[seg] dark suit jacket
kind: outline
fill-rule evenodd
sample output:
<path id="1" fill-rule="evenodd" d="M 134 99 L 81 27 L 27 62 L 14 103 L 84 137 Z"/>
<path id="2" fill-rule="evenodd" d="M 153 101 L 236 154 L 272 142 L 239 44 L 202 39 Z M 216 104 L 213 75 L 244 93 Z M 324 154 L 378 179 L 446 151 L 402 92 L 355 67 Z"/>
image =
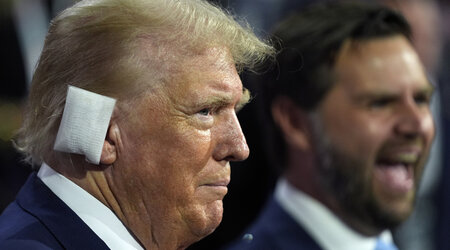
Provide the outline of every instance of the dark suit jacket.
<path id="1" fill-rule="evenodd" d="M 0 249 L 94 249 L 98 250 L 103 249 L 109 249 L 105 243 L 61 200 L 33 173 L 22 188 L 17 196 L 15 201 L 8 206 L 0 217 Z"/>
<path id="2" fill-rule="evenodd" d="M 225 249 L 232 250 L 244 249 L 261 250 L 322 250 L 317 244 L 302 227 L 290 217 L 272 196 L 255 223 L 249 228 L 251 229 L 245 231 L 246 234 L 250 234 L 254 237 L 252 241 L 241 239 Z"/>

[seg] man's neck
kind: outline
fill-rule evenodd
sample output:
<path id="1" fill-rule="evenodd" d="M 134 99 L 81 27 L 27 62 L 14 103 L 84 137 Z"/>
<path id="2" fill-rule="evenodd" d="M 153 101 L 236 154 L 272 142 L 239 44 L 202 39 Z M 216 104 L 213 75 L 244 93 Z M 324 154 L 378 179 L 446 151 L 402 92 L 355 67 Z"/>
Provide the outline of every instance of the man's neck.
<path id="1" fill-rule="evenodd" d="M 312 175 L 308 179 L 304 176 L 300 177 L 295 174 L 290 173 L 290 174 L 285 175 L 286 180 L 294 187 L 299 190 L 313 198 L 325 206 L 331 211 L 339 218 L 348 226 L 357 232 L 363 235 L 368 236 L 375 236 L 380 234 L 384 230 L 368 225 L 367 223 L 363 222 L 352 213 L 345 208 L 337 199 L 335 195 L 324 187 L 319 180 Z"/>
<path id="2" fill-rule="evenodd" d="M 385 231 L 375 236 L 368 236 L 359 232 L 350 226 L 337 215 L 321 202 L 291 185 L 287 180 L 282 178 L 278 183 L 275 192 L 275 198 L 281 206 L 298 224 L 302 226 L 315 241 L 324 249 L 330 250 L 343 249 L 354 249 L 373 250 L 378 236 L 381 236 L 385 242 L 392 242 L 392 237 L 389 231 Z"/>

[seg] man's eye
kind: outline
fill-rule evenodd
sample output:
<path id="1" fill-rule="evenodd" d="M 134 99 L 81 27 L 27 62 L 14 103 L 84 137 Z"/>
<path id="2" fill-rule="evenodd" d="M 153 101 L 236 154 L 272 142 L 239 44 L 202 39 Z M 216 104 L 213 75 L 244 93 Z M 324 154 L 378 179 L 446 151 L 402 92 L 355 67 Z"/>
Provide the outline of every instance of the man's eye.
<path id="1" fill-rule="evenodd" d="M 416 104 L 421 105 L 429 105 L 431 97 L 427 95 L 419 95 L 415 97 L 414 98 L 414 99 L 416 103 Z"/>
<path id="2" fill-rule="evenodd" d="M 211 114 L 211 110 L 208 108 L 206 108 L 201 110 L 197 113 L 201 115 L 207 116 Z"/>
<path id="3" fill-rule="evenodd" d="M 380 99 L 376 99 L 369 102 L 369 107 L 373 109 L 377 109 L 386 107 L 387 106 L 394 101 L 393 100 L 392 98 L 378 98 Z"/>

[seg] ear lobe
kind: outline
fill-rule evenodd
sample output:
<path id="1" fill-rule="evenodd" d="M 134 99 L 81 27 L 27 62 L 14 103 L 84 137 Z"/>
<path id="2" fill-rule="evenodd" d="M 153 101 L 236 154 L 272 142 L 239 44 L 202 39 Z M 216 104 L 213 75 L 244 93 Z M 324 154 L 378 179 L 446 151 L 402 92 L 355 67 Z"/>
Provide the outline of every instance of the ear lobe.
<path id="1" fill-rule="evenodd" d="M 118 148 L 117 148 L 120 135 L 118 127 L 116 123 L 111 123 L 109 127 L 108 128 L 105 140 L 103 145 L 102 152 L 100 159 L 100 164 L 105 165 L 110 165 L 114 163 L 117 159 L 117 152 Z"/>
<path id="2" fill-rule="evenodd" d="M 310 139 L 308 127 L 308 121 L 306 112 L 301 108 L 296 105 L 290 98 L 286 97 L 279 97 L 272 102 L 271 110 L 273 118 L 275 122 L 279 127 L 282 132 L 285 139 L 288 144 L 306 151 L 311 148 L 311 144 L 309 140 Z"/>

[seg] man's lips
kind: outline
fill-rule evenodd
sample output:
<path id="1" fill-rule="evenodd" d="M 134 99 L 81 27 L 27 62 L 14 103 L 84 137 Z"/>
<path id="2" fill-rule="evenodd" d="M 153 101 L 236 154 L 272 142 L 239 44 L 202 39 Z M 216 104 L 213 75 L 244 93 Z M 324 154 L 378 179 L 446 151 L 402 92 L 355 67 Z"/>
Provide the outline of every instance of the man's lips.
<path id="1" fill-rule="evenodd" d="M 203 186 L 220 187 L 228 187 L 226 186 L 230 183 L 230 179 L 228 178 L 226 179 L 222 179 L 217 181 L 209 182 L 203 185 Z"/>
<path id="2" fill-rule="evenodd" d="M 380 161 L 402 162 L 414 163 L 419 158 L 423 151 L 423 147 L 415 145 L 413 146 L 409 146 L 397 147 L 393 149 L 385 150 L 380 152 L 378 157 L 377 158 L 377 162 Z"/>
<path id="3" fill-rule="evenodd" d="M 416 153 L 400 153 L 402 154 L 397 154 L 388 156 L 380 157 L 376 162 L 377 165 L 385 166 L 387 167 L 391 165 L 403 165 L 407 166 L 408 165 L 412 165 L 412 166 L 416 165 L 420 157 L 420 155 Z"/>
<path id="4" fill-rule="evenodd" d="M 228 193 L 228 189 L 227 185 L 229 184 L 230 180 L 229 178 L 226 178 L 222 179 L 210 181 L 207 181 L 206 183 L 199 186 L 199 190 L 202 197 L 207 199 L 214 200 L 222 200 L 224 196 Z"/>

